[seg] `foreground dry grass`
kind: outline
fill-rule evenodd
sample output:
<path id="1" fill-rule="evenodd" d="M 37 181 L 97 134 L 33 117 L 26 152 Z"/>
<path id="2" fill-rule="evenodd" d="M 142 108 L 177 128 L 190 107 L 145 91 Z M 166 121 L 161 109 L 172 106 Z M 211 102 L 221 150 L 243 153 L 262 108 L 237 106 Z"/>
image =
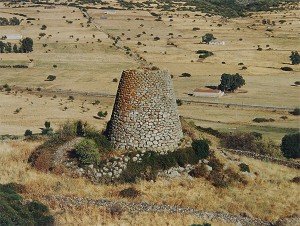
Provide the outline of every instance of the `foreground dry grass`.
<path id="1" fill-rule="evenodd" d="M 292 178 L 299 175 L 300 171 L 277 165 L 258 161 L 247 158 L 241 158 L 241 160 L 249 165 L 252 172 L 256 172 L 259 175 L 253 179 L 248 179 L 249 184 L 245 186 L 237 186 L 226 189 L 216 189 L 208 182 L 203 179 L 194 179 L 190 180 L 184 179 L 170 180 L 160 179 L 156 182 L 140 182 L 133 186 L 142 192 L 142 196 L 133 200 L 137 202 L 146 201 L 151 203 L 177 205 L 183 207 L 189 207 L 207 210 L 218 210 L 226 211 L 237 214 L 241 212 L 245 212 L 259 218 L 272 221 L 285 216 L 300 212 L 299 201 L 300 203 L 300 192 L 299 185 L 289 182 Z M 28 156 L 39 144 L 38 142 L 12 141 L 0 143 L 0 168 L 1 174 L 0 179 L 0 183 L 18 182 L 25 185 L 28 192 L 42 194 L 55 194 L 72 195 L 91 198 L 101 198 L 120 199 L 118 196 L 119 191 L 129 186 L 127 185 L 94 185 L 83 179 L 74 179 L 61 175 L 56 175 L 38 172 L 30 167 L 27 162 Z M 81 220 L 76 215 L 76 210 L 64 213 L 58 217 L 61 222 L 66 222 L 71 216 Z M 164 217 L 157 216 L 158 221 L 164 219 Z M 145 214 L 145 218 L 154 216 Z M 165 218 L 171 220 L 173 216 Z M 133 218 L 127 217 L 132 220 Z"/>

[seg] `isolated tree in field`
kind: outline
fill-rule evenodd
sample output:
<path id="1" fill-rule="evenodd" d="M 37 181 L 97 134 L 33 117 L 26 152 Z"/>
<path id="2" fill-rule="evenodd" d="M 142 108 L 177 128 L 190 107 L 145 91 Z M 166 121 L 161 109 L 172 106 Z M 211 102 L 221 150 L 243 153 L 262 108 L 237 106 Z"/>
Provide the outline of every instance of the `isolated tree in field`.
<path id="1" fill-rule="evenodd" d="M 219 89 L 223 91 L 226 91 L 233 92 L 237 89 L 245 85 L 245 81 L 241 75 L 237 73 L 235 74 L 229 74 L 223 73 L 221 76 L 221 84 L 219 85 Z"/>
<path id="2" fill-rule="evenodd" d="M 299 64 L 300 62 L 300 56 L 298 52 L 296 51 L 292 51 L 290 57 L 291 60 L 293 65 Z"/>
<path id="3" fill-rule="evenodd" d="M 215 39 L 216 38 L 212 35 L 214 34 L 208 33 L 203 36 L 202 37 L 202 42 L 204 42 L 208 44 L 209 42 Z"/>
<path id="4" fill-rule="evenodd" d="M 288 158 L 300 158 L 300 133 L 296 133 L 294 134 L 289 134 L 285 135 L 282 139 L 281 150 L 284 156 Z"/>
<path id="5" fill-rule="evenodd" d="M 22 52 L 26 53 L 34 51 L 33 50 L 33 40 L 31 38 L 27 37 L 25 39 L 21 40 L 21 48 L 19 48 L 23 51 Z"/>

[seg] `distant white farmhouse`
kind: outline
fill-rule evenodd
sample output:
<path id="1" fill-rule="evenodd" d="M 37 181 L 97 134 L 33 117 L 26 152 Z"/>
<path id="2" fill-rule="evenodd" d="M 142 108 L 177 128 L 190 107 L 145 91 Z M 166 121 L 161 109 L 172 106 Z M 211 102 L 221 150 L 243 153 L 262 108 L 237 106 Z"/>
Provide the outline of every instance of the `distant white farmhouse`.
<path id="1" fill-rule="evenodd" d="M 204 89 L 195 89 L 193 92 L 193 96 L 198 97 L 207 97 L 218 98 L 223 96 L 224 94 L 225 93 L 220 90 L 216 90 Z"/>
<path id="2" fill-rule="evenodd" d="M 20 34 L 4 34 L 3 36 L 2 34 L 2 39 L 13 40 L 18 40 L 22 39 L 22 35 Z"/>
<path id="3" fill-rule="evenodd" d="M 225 42 L 223 41 L 219 41 L 213 40 L 209 42 L 209 45 L 225 45 Z"/>

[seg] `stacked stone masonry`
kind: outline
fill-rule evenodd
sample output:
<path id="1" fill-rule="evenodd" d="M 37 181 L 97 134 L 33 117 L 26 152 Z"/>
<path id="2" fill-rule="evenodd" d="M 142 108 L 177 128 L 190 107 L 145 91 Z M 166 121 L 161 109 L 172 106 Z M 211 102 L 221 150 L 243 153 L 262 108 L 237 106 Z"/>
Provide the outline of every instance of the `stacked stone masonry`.
<path id="1" fill-rule="evenodd" d="M 144 70 L 131 70 L 123 71 L 120 81 L 110 122 L 108 126 L 108 135 L 115 148 L 121 149 L 153 150 L 158 151 L 170 151 L 176 149 L 180 140 L 183 136 L 180 122 L 173 88 L 171 78 L 168 72 L 156 70 L 155 71 L 143 69 Z"/>

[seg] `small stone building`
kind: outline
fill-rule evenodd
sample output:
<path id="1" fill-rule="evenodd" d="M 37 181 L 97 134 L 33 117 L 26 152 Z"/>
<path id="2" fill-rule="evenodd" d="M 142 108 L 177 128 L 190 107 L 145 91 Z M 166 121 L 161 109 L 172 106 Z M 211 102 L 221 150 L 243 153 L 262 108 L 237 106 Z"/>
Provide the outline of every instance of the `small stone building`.
<path id="1" fill-rule="evenodd" d="M 123 71 L 120 81 L 110 122 L 108 124 L 107 130 L 108 136 L 115 148 L 120 149 L 152 150 L 156 151 L 170 151 L 176 149 L 180 140 L 183 136 L 180 120 L 177 110 L 177 106 L 171 79 L 170 74 L 166 71 L 154 70 L 141 69 L 143 70 L 131 70 Z"/>

